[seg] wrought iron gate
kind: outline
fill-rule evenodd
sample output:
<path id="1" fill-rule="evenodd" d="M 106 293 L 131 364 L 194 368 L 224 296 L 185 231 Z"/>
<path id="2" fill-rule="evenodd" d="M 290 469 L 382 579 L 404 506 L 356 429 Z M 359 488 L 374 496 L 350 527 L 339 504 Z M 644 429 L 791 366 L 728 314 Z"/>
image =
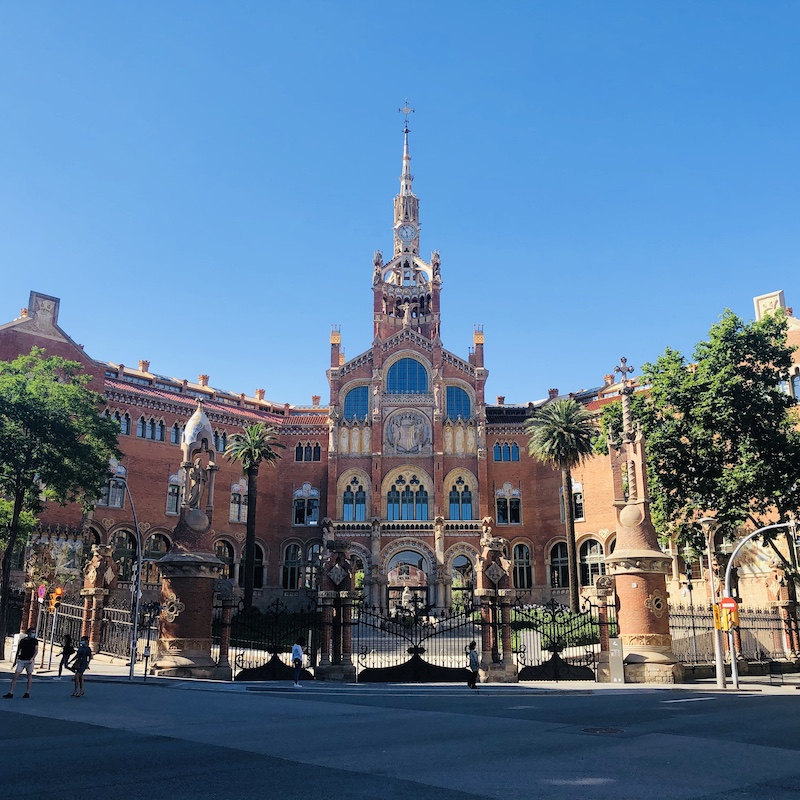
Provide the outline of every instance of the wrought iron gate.
<path id="1" fill-rule="evenodd" d="M 479 610 L 469 607 L 459 610 L 433 612 L 414 602 L 405 607 L 389 610 L 360 605 L 354 606 L 352 618 L 352 646 L 356 661 L 358 682 L 450 682 L 467 680 L 468 644 L 474 640 L 480 642 L 481 623 Z"/>
<path id="2" fill-rule="evenodd" d="M 314 600 L 300 609 L 291 609 L 277 598 L 263 612 L 255 608 L 246 613 L 241 603 L 231 616 L 229 655 L 235 674 L 234 680 L 251 681 L 288 680 L 292 678 L 291 655 L 292 645 L 302 638 L 308 667 L 301 676 L 306 680 L 314 678 L 311 670 L 318 664 L 321 633 L 321 615 Z M 213 629 L 213 641 L 217 651 L 222 637 L 225 616 L 221 605 L 214 608 Z"/>
<path id="3" fill-rule="evenodd" d="M 598 606 L 586 601 L 580 614 L 574 612 L 552 600 L 543 606 L 515 604 L 511 611 L 512 645 L 520 666 L 519 680 L 594 680 L 603 640 L 607 642 L 608 636 L 615 636 L 617 629 L 613 607 Z"/>

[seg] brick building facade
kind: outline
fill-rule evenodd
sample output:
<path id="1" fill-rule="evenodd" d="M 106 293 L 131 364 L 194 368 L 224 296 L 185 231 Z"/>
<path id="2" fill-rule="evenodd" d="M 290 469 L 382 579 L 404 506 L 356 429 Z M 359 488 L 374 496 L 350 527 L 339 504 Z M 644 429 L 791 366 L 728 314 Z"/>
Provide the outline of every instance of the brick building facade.
<path id="1" fill-rule="evenodd" d="M 375 251 L 372 271 L 374 339 L 370 349 L 345 362 L 338 329 L 330 337 L 329 403 L 301 407 L 268 401 L 262 390 L 240 395 L 212 388 L 208 374 L 192 382 L 159 375 L 146 360 L 133 367 L 94 359 L 58 326 L 59 299 L 34 292 L 18 318 L 0 327 L 0 359 L 9 360 L 36 347 L 80 362 L 93 379 L 91 387 L 106 397 L 105 413 L 119 420 L 122 457 L 117 473 L 127 478 L 130 494 L 114 476 L 89 519 L 76 507 L 48 506 L 41 518 L 51 537 L 76 537 L 87 530 L 90 543 L 111 545 L 123 590 L 131 579 L 139 539 L 143 545 L 145 590 L 156 596 L 158 577 L 154 562 L 182 542 L 173 540 L 185 483 L 181 467 L 180 435 L 200 400 L 213 429 L 216 451 L 223 451 L 229 437 L 247 423 L 260 421 L 277 427 L 284 448 L 276 469 L 263 468 L 258 486 L 256 600 L 263 605 L 277 596 L 290 602 L 315 586 L 326 538 L 348 539 L 359 562 L 365 595 L 374 606 L 390 608 L 411 592 L 432 608 L 450 607 L 459 592 L 473 588 L 481 535 L 487 526 L 507 541 L 514 588 L 537 603 L 553 597 L 567 603 L 568 570 L 559 474 L 528 457 L 524 424 L 536 404 L 486 403 L 483 330 L 475 329 L 472 350 L 462 357 L 445 349 L 442 337 L 442 266 L 437 250 L 426 261 L 420 254 L 419 200 L 414 193 L 406 126 L 399 194 L 394 199 L 394 234 L 391 258 Z M 616 524 L 608 459 L 595 457 L 573 471 L 573 485 L 580 581 L 587 591 L 605 570 L 604 556 L 614 548 Z M 214 489 L 214 523 L 210 543 L 230 578 L 239 583 L 245 533 L 247 485 L 238 467 L 219 457 Z M 603 385 L 570 395 L 592 407 L 611 400 L 620 389 L 609 375 Z M 781 293 L 756 299 L 765 302 L 784 303 Z M 680 563 L 676 556 L 672 585 L 678 590 Z M 135 500 L 139 537 L 135 533 L 130 497 Z M 789 388 L 800 396 L 800 370 Z M 792 320 L 792 336 L 800 339 L 800 322 Z"/>

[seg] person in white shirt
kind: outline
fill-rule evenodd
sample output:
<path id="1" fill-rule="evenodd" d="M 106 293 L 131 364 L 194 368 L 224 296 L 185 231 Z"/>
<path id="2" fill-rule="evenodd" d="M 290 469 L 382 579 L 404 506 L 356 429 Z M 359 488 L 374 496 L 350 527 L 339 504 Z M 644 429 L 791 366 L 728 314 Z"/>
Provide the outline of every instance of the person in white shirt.
<path id="1" fill-rule="evenodd" d="M 303 646 L 304 640 L 302 637 L 297 640 L 292 649 L 292 662 L 294 673 L 294 686 L 298 689 L 300 685 L 299 682 L 303 664 Z"/>

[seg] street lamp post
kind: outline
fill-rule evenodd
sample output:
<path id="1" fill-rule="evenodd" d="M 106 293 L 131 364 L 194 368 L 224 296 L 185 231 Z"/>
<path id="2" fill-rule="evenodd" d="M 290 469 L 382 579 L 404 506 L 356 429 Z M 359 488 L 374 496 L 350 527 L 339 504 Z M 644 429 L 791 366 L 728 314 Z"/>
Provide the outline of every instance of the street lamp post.
<path id="1" fill-rule="evenodd" d="M 711 603 L 716 606 L 716 590 L 714 578 L 713 557 L 713 537 L 720 524 L 712 517 L 704 517 L 698 521 L 706 535 L 708 563 L 708 577 L 711 594 Z M 713 632 L 713 636 L 715 655 L 715 668 L 717 689 L 726 689 L 726 681 L 721 632 L 715 625 Z"/>
<path id="2" fill-rule="evenodd" d="M 697 641 L 696 636 L 695 616 L 693 602 L 693 596 L 692 569 L 690 559 L 692 554 L 688 546 L 684 552 L 684 558 L 686 573 L 686 586 L 689 596 L 690 616 L 692 636 L 692 647 L 694 663 L 698 663 Z"/>
<path id="3" fill-rule="evenodd" d="M 731 590 L 731 585 L 732 569 L 734 561 L 739 552 L 745 544 L 756 536 L 768 530 L 771 530 L 789 527 L 794 534 L 796 523 L 795 519 L 785 523 L 777 523 L 765 526 L 754 531 L 746 536 L 738 542 L 732 553 L 726 568 L 723 597 L 732 597 Z M 731 656 L 731 666 L 733 687 L 737 689 L 739 688 L 738 666 L 734 646 L 734 637 L 733 630 L 729 629 L 728 633 Z"/>

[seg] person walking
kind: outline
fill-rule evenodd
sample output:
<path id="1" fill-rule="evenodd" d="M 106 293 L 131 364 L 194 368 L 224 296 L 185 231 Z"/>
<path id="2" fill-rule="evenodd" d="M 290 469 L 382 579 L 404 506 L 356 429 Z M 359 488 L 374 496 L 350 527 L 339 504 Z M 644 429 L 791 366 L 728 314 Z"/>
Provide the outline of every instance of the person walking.
<path id="1" fill-rule="evenodd" d="M 299 683 L 303 662 L 303 647 L 304 639 L 302 638 L 298 638 L 292 649 L 292 661 L 293 667 L 294 687 L 299 688 L 301 683 Z"/>
<path id="2" fill-rule="evenodd" d="M 479 658 L 476 649 L 476 642 L 472 640 L 469 644 L 468 656 L 469 660 L 469 666 L 468 664 L 469 674 L 467 684 L 469 688 L 477 690 L 477 682 L 479 667 Z"/>
<path id="3" fill-rule="evenodd" d="M 27 630 L 27 635 L 19 640 L 17 650 L 14 658 L 15 672 L 11 682 L 10 691 L 3 696 L 4 699 L 8 699 L 13 698 L 15 686 L 22 671 L 27 671 L 27 687 L 22 699 L 29 699 L 36 656 L 38 649 L 38 641 L 35 628 L 32 627 Z"/>
<path id="4" fill-rule="evenodd" d="M 84 696 L 84 673 L 89 667 L 89 663 L 92 657 L 92 652 L 89 645 L 88 636 L 82 636 L 78 648 L 75 655 L 73 666 L 75 672 L 73 697 L 80 697 Z"/>
<path id="5" fill-rule="evenodd" d="M 58 668 L 58 676 L 62 677 L 62 671 L 65 666 L 70 670 L 69 660 L 76 651 L 71 638 L 70 634 L 64 634 L 62 647 L 61 658 Z"/>

